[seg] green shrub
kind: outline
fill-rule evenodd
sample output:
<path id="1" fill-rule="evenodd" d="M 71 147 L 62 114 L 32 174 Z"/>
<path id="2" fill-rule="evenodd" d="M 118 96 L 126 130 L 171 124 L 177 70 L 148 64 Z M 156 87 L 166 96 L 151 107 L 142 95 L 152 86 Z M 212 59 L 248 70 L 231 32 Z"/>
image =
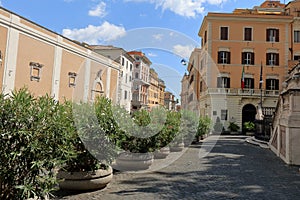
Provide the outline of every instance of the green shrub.
<path id="1" fill-rule="evenodd" d="M 73 104 L 73 116 L 75 125 L 77 130 L 76 134 L 72 140 L 72 144 L 76 151 L 75 156 L 68 160 L 66 166 L 64 166 L 63 170 L 71 172 L 89 171 L 93 171 L 99 169 L 103 169 L 107 168 L 114 158 L 116 154 L 116 149 L 114 143 L 110 142 L 109 134 L 113 133 L 112 128 L 116 127 L 110 125 L 114 122 L 109 116 L 110 109 L 106 109 L 107 106 L 110 106 L 110 101 L 103 99 L 97 99 L 95 104 L 85 103 Z"/>
<path id="2" fill-rule="evenodd" d="M 192 111 L 187 110 L 183 110 L 181 111 L 180 122 L 180 128 L 179 133 L 183 139 L 183 140 L 186 144 L 190 144 L 194 139 L 197 133 L 197 129 L 199 121 L 198 120 L 198 116 Z"/>
<path id="3" fill-rule="evenodd" d="M 211 119 L 207 116 L 203 116 L 205 117 L 199 117 L 199 122 L 197 130 L 197 136 L 201 136 L 209 133 L 211 125 Z"/>
<path id="4" fill-rule="evenodd" d="M 253 122 L 249 121 L 244 123 L 244 127 L 246 130 L 247 131 L 254 131 L 255 129 L 255 124 Z"/>
<path id="5" fill-rule="evenodd" d="M 230 122 L 229 126 L 228 127 L 229 130 L 233 132 L 235 132 L 239 130 L 241 128 L 234 122 Z"/>
<path id="6" fill-rule="evenodd" d="M 25 88 L 18 91 L 13 92 L 11 96 L 0 95 L 0 147 L 1 151 L 0 158 L 0 199 L 25 199 L 33 197 L 37 197 L 41 198 L 53 191 L 57 183 L 55 176 L 55 169 L 65 163 L 70 157 L 74 156 L 74 150 L 72 147 L 71 140 L 75 131 L 71 114 L 71 108 L 69 104 L 63 105 L 55 101 L 47 95 L 42 97 L 34 98 Z"/>

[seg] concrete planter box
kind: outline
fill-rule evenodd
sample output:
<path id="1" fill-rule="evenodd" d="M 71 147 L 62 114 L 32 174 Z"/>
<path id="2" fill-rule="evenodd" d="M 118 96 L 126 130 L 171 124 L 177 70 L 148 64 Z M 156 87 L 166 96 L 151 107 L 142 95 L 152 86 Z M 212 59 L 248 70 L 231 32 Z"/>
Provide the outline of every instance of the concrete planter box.
<path id="1" fill-rule="evenodd" d="M 174 143 L 171 147 L 170 145 L 170 151 L 173 152 L 179 152 L 183 150 L 184 148 L 184 144 L 182 141 L 181 143 L 175 144 Z"/>
<path id="2" fill-rule="evenodd" d="M 83 172 L 71 172 L 59 171 L 57 175 L 57 178 L 62 179 L 64 179 L 63 180 L 59 182 L 59 187 L 64 190 L 94 190 L 101 189 L 105 187 L 111 182 L 113 175 L 113 171 L 111 167 L 111 166 L 106 170 L 100 169 L 95 171 Z"/>
<path id="3" fill-rule="evenodd" d="M 170 152 L 170 148 L 168 147 L 164 147 L 160 149 L 155 151 L 154 154 L 154 158 L 157 159 L 162 159 L 166 158 L 169 154 Z"/>
<path id="4" fill-rule="evenodd" d="M 121 153 L 116 160 L 116 168 L 119 170 L 133 171 L 134 170 L 144 170 L 148 169 L 153 162 L 154 160 L 154 155 L 151 153 L 130 153 L 124 152 L 126 153 Z"/>

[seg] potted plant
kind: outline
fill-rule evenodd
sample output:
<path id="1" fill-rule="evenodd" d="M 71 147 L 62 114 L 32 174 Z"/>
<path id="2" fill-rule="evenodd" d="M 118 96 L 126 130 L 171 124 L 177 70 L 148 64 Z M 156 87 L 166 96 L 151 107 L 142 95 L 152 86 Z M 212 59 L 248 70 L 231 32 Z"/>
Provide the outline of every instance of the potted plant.
<path id="1" fill-rule="evenodd" d="M 148 169 L 153 162 L 154 157 L 152 152 L 155 150 L 156 144 L 153 136 L 151 136 L 151 127 L 148 126 L 150 122 L 150 116 L 148 110 L 140 110 L 135 112 L 131 115 L 128 113 L 122 114 L 124 122 L 121 123 L 120 132 L 118 135 L 117 143 L 119 148 L 123 150 L 116 159 L 116 165 L 115 167 L 119 170 L 124 170 L 128 171 L 135 170 L 144 170 Z M 116 118 L 119 119 L 119 117 Z"/>
<path id="2" fill-rule="evenodd" d="M 205 116 L 206 117 L 201 117 L 200 116 L 198 125 L 197 129 L 197 133 L 196 138 L 197 136 L 197 141 L 200 141 L 198 140 L 203 139 L 204 136 L 209 133 L 211 124 L 211 119 L 209 117 Z"/>
<path id="3" fill-rule="evenodd" d="M 239 129 L 241 128 L 234 122 L 230 122 L 228 128 L 229 129 L 231 134 L 237 134 Z"/>
<path id="4" fill-rule="evenodd" d="M 244 127 L 246 131 L 246 135 L 254 135 L 255 129 L 255 124 L 253 122 L 249 121 L 248 121 L 244 123 Z"/>
<path id="5" fill-rule="evenodd" d="M 110 107 L 110 101 L 108 100 L 98 98 L 94 104 L 85 103 L 85 104 L 73 104 L 73 113 L 74 125 L 77 129 L 77 133 L 72 140 L 73 145 L 76 150 L 76 154 L 68 160 L 66 165 L 60 170 L 57 176 L 58 179 L 62 179 L 59 183 L 60 189 L 73 190 L 89 190 L 102 189 L 112 180 L 113 174 L 112 167 L 109 165 L 116 154 L 116 150 L 114 146 L 110 141 L 108 132 L 112 129 L 110 118 L 110 110 L 104 108 Z M 99 114 L 102 116 L 106 115 L 106 118 L 96 118 Z M 98 113 L 101 109 L 102 114 Z M 107 127 L 110 127 L 108 131 Z"/>
<path id="6" fill-rule="evenodd" d="M 199 123 L 199 118 L 196 114 L 195 112 L 187 110 L 182 110 L 180 114 L 180 121 L 179 134 L 182 135 L 184 144 L 184 146 L 189 146 L 194 140 L 197 135 Z"/>
<path id="7" fill-rule="evenodd" d="M 57 182 L 56 175 L 57 169 L 65 164 L 66 160 L 74 156 L 74 150 L 71 141 L 75 132 L 71 120 L 68 115 L 68 107 L 63 103 L 57 102 L 48 95 L 38 97 L 34 97 L 26 88 L 15 91 L 10 95 L 4 95 L 0 94 L 0 147 L 1 151 L 0 158 L 0 199 L 46 199 L 56 188 Z"/>

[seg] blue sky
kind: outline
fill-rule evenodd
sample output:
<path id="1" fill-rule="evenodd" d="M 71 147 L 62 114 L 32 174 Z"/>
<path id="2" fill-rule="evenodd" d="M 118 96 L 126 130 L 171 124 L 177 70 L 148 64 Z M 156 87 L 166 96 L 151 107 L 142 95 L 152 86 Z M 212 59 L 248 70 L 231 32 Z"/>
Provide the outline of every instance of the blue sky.
<path id="1" fill-rule="evenodd" d="M 169 90 L 173 92 L 178 96 L 180 92 L 180 82 L 182 75 L 185 71 L 185 67 L 179 63 L 182 58 L 188 59 L 189 55 L 193 48 L 200 46 L 200 39 L 197 35 L 204 16 L 209 12 L 231 12 L 236 8 L 251 8 L 261 4 L 264 0 L 158 0 L 55 0 L 0 0 L 1 6 L 13 12 L 55 32 L 63 35 L 69 38 L 90 44 L 97 44 L 112 45 L 121 47 L 128 51 L 133 50 L 142 50 L 153 63 L 152 67 L 158 71 L 160 77 L 166 81 Z"/>

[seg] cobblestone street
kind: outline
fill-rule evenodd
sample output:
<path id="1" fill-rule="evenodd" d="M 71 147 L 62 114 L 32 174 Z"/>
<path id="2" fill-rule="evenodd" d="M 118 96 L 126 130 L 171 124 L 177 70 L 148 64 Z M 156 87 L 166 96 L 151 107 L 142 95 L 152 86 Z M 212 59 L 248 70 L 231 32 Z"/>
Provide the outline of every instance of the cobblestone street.
<path id="1" fill-rule="evenodd" d="M 106 189 L 85 193 L 76 194 L 66 193 L 61 193 L 57 199 L 79 200 L 80 199 L 88 200 L 139 199 L 235 199 L 251 199 L 255 200 L 262 199 L 300 199 L 300 175 L 298 171 L 298 167 L 286 165 L 268 149 L 264 149 L 245 142 L 245 137 L 241 136 L 211 136 L 206 138 L 204 143 L 200 144 L 191 145 L 187 151 L 177 160 L 168 166 L 158 171 L 146 173 L 130 173 L 118 172 L 114 174 L 113 180 Z M 208 154 L 204 158 L 199 158 L 206 150 Z M 213 149 L 209 151 L 210 147 L 214 145 Z"/>

